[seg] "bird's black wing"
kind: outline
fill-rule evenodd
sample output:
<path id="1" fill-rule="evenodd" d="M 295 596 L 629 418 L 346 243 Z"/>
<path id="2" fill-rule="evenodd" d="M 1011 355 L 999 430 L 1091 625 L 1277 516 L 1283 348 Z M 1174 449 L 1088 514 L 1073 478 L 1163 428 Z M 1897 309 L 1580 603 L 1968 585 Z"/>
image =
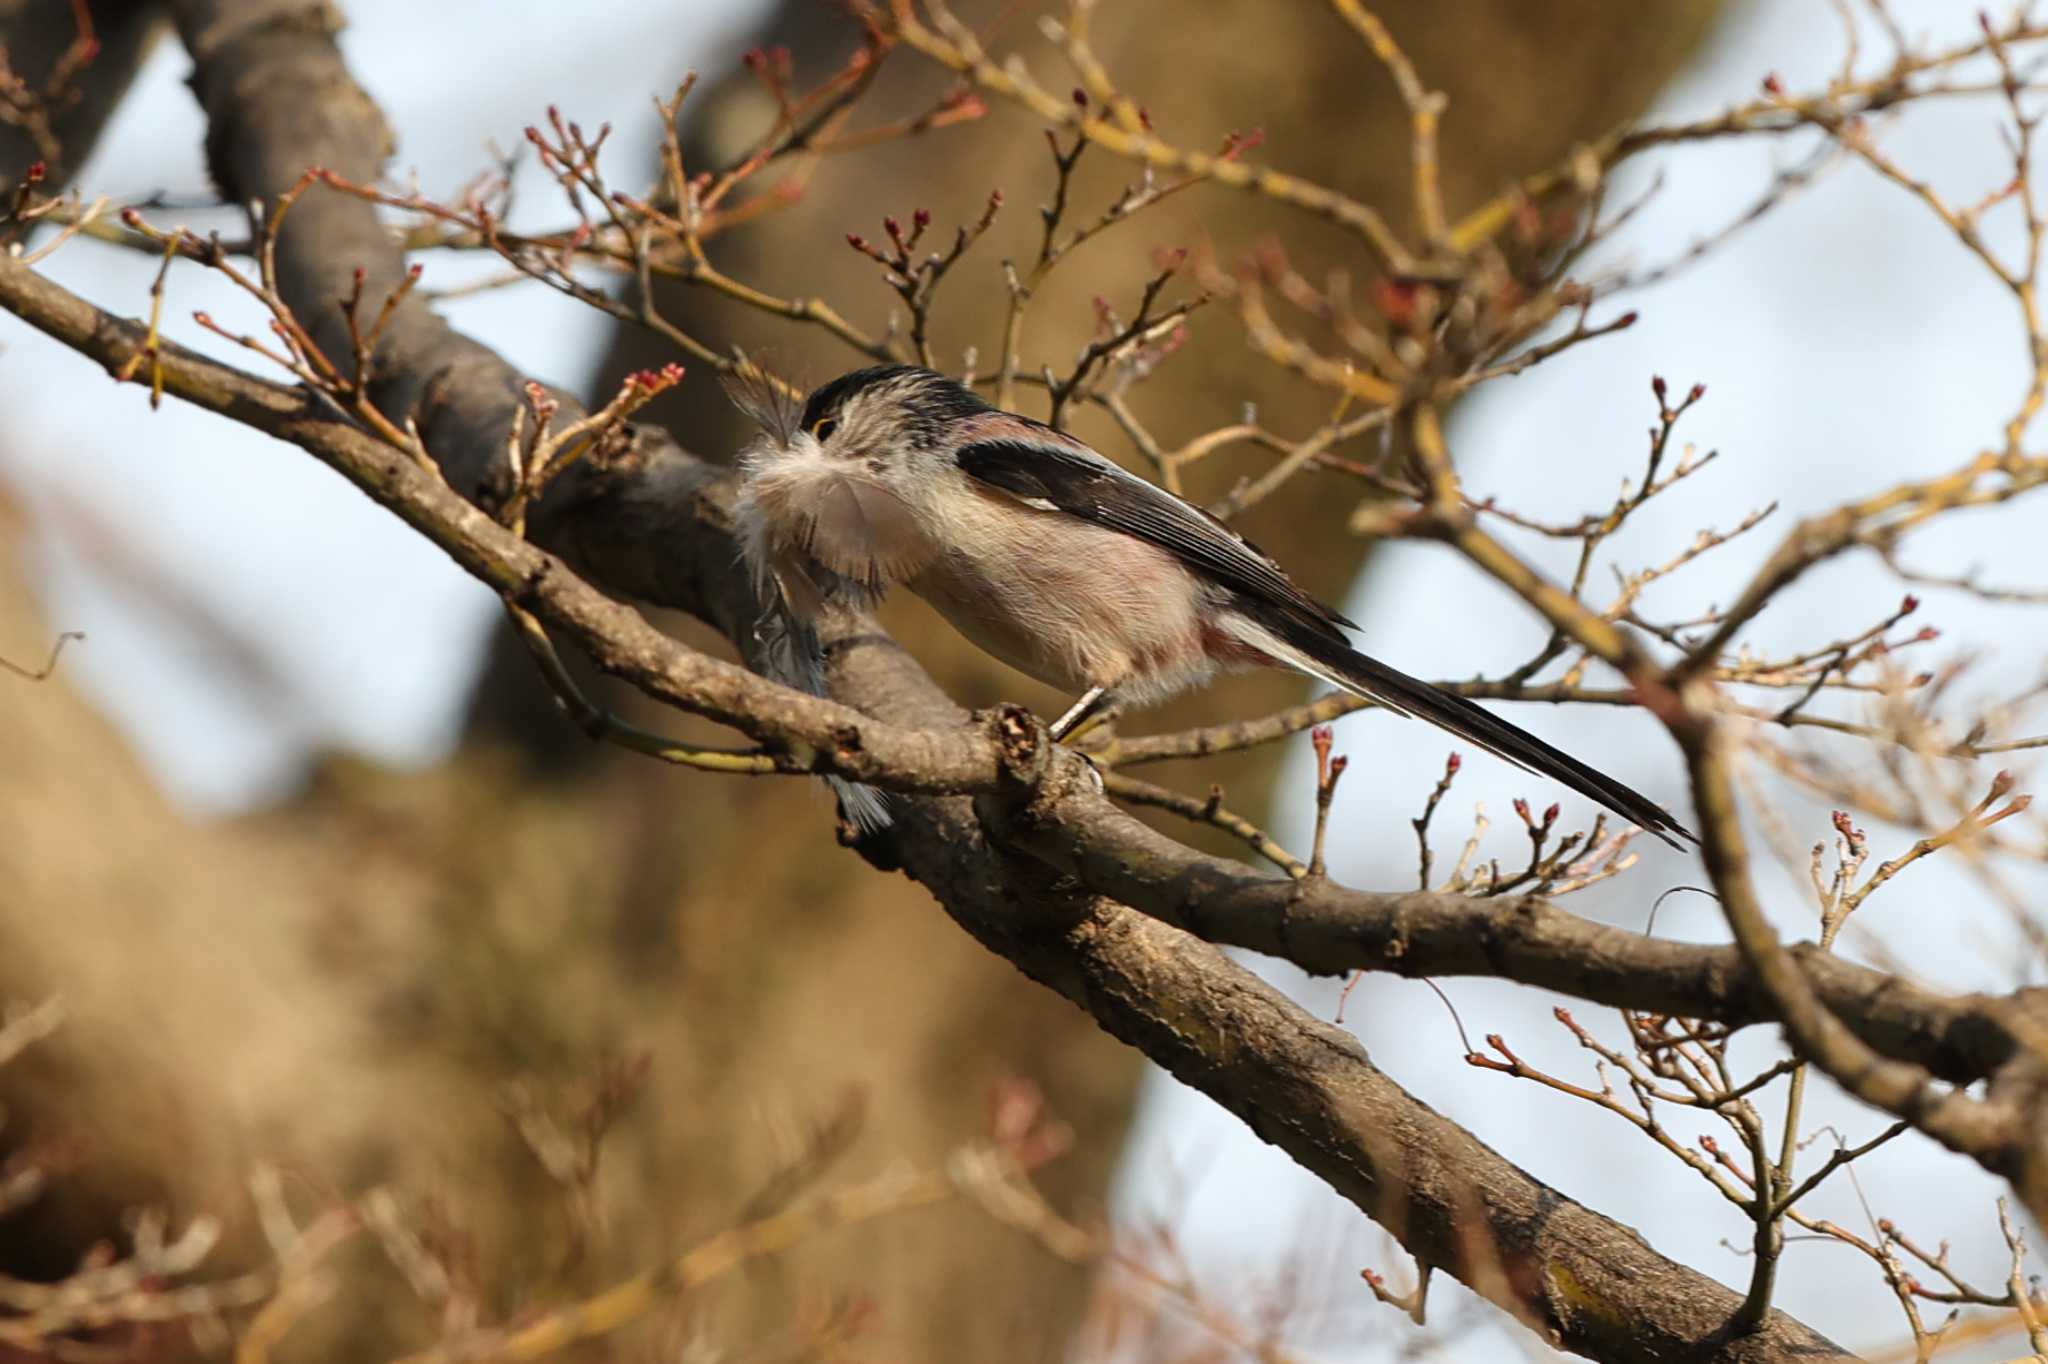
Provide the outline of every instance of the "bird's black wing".
<path id="1" fill-rule="evenodd" d="M 957 454 L 958 465 L 971 477 L 1036 506 L 1059 511 L 1158 545 L 1210 580 L 1279 610 L 1341 642 L 1341 628 L 1356 628 L 1354 623 L 1298 588 L 1268 556 L 1209 513 L 1089 452 L 1051 443 L 1016 439 L 997 439 L 966 445 Z"/>

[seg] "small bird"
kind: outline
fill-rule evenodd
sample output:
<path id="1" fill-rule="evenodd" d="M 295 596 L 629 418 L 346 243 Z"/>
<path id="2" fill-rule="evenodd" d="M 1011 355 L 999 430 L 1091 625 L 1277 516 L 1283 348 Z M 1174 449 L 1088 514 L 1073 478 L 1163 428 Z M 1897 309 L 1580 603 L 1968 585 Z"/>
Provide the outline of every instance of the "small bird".
<path id="1" fill-rule="evenodd" d="M 1051 728 L 1062 739 L 1114 704 L 1154 704 L 1208 680 L 1219 671 L 1257 667 L 1289 669 L 1432 724 L 1533 772 L 1549 776 L 1671 843 L 1695 836 L 1648 798 L 1469 701 L 1356 652 L 1344 633 L 1356 625 L 1298 588 L 1270 557 L 1207 512 L 1121 468 L 1069 434 L 988 404 L 965 385 L 926 368 L 885 364 L 848 373 L 815 389 L 801 405 L 749 365 L 727 380 L 728 393 L 762 428 L 742 456 L 737 521 L 743 552 L 765 600 L 779 602 L 803 637 L 830 600 L 867 604 L 900 583 L 924 598 L 975 644 L 1022 672 L 1080 697 Z M 817 691 L 823 668 L 812 658 L 794 667 Z M 850 811 L 863 825 L 887 818 L 856 806 Z"/>

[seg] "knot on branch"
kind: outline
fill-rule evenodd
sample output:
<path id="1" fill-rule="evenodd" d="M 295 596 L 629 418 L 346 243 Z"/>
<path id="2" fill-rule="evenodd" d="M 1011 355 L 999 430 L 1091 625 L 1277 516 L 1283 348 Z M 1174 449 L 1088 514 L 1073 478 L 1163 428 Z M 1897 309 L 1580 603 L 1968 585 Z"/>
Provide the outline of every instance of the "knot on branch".
<path id="1" fill-rule="evenodd" d="M 1014 804 L 1028 804 L 1037 796 L 1053 769 L 1053 745 L 1043 725 L 1029 710 L 1020 705 L 1006 703 L 983 713 L 990 736 L 996 746 L 1004 795 Z"/>
<path id="2" fill-rule="evenodd" d="M 996 748 L 999 786 L 976 803 L 983 822 L 1021 832 L 1053 824 L 1055 808 L 1069 795 L 1073 781 L 1089 781 L 1100 791 L 1100 779 L 1085 758 L 1053 740 L 1046 726 L 1029 710 L 1016 704 L 1005 704 L 978 714 Z"/>
<path id="3" fill-rule="evenodd" d="M 842 725 L 833 728 L 830 734 L 830 746 L 829 755 L 833 770 L 844 771 L 856 765 L 864 752 L 864 741 L 859 729 L 852 725 Z"/>

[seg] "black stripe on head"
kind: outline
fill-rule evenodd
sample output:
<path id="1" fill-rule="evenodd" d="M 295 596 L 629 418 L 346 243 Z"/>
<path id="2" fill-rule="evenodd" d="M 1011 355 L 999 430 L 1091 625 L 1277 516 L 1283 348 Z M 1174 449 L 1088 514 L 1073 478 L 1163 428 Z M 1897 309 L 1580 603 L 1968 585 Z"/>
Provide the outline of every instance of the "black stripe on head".
<path id="1" fill-rule="evenodd" d="M 811 430 L 821 419 L 835 414 L 854 396 L 877 387 L 887 386 L 916 391 L 918 412 L 934 421 L 943 422 L 974 416 L 990 410 L 987 403 L 959 382 L 933 371 L 915 366 L 893 364 L 868 367 L 847 373 L 815 389 L 807 399 L 801 418 L 802 429 Z"/>

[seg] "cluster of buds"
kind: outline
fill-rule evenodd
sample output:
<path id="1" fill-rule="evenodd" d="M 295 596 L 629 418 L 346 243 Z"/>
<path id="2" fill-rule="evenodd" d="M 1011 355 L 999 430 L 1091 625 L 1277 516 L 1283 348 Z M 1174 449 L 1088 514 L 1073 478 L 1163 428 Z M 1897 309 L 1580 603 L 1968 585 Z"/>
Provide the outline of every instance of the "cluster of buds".
<path id="1" fill-rule="evenodd" d="M 1672 408 L 1668 402 L 1668 384 L 1662 376 L 1653 376 L 1651 382 L 1652 391 L 1659 404 L 1661 414 L 1666 421 L 1674 419 L 1705 396 L 1707 389 L 1703 383 L 1694 383 L 1678 407 Z"/>

